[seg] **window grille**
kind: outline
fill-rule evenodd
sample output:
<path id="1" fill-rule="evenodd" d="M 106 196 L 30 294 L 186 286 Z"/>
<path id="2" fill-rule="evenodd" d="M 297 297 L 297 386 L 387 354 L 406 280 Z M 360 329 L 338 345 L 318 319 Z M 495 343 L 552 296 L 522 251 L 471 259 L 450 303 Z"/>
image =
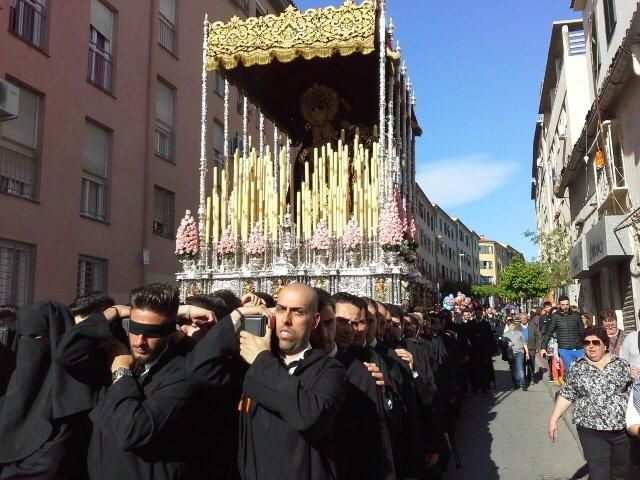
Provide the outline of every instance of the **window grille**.
<path id="1" fill-rule="evenodd" d="M 14 241 L 8 239 L 0 238 L 0 304 L 11 304 L 22 306 L 29 304 L 33 302 L 33 294 L 35 274 L 35 264 L 36 246 L 30 244 Z"/>
<path id="2" fill-rule="evenodd" d="M 175 194 L 172 192 L 161 187 L 154 186 L 154 209 L 153 232 L 157 234 L 169 237 L 174 237 L 174 221 L 175 199 Z"/>
<path id="3" fill-rule="evenodd" d="M 45 12 L 45 4 L 44 0 L 13 0 L 10 7 L 9 18 L 9 30 L 30 44 L 40 49 L 44 48 L 44 32 L 46 19 Z"/>
<path id="4" fill-rule="evenodd" d="M 159 17 L 160 22 L 159 35 L 159 43 L 170 52 L 175 53 L 175 20 L 176 4 L 175 0 L 160 0 Z"/>
<path id="5" fill-rule="evenodd" d="M 107 278 L 108 272 L 108 260 L 80 255 L 78 261 L 77 284 L 77 295 L 79 296 L 90 292 L 97 291 L 107 292 L 108 288 Z"/>
<path id="6" fill-rule="evenodd" d="M 88 67 L 88 80 L 106 91 L 112 91 L 112 72 L 113 60 L 111 55 L 113 38 L 114 24 L 114 13 L 99 0 L 92 0 L 91 5 L 90 37 L 89 42 Z"/>
<path id="7" fill-rule="evenodd" d="M 174 90 L 162 81 L 158 80 L 156 92 L 156 117 L 155 140 L 155 153 L 167 159 L 172 160 L 173 156 L 173 136 L 172 132 L 173 114 Z"/>

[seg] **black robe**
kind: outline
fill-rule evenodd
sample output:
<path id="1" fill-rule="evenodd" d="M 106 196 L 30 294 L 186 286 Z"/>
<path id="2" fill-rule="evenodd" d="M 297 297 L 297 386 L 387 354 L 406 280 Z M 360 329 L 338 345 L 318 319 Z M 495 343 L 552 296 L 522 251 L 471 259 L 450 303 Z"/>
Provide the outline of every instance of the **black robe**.
<path id="1" fill-rule="evenodd" d="M 473 390 L 481 389 L 486 391 L 489 387 L 489 383 L 493 369 L 492 358 L 493 353 L 496 349 L 496 345 L 495 338 L 488 322 L 483 320 L 479 322 L 474 319 L 465 323 L 464 328 L 470 347 L 469 346 L 470 357 L 469 374 Z"/>
<path id="2" fill-rule="evenodd" d="M 312 349 L 306 353 L 304 358 L 291 376 L 277 357 L 270 352 L 262 352 L 245 372 L 242 381 L 242 397 L 238 406 L 240 415 L 238 464 L 241 478 L 247 480 L 296 480 L 301 478 L 315 480 L 336 479 L 334 459 L 335 455 L 332 435 L 335 419 L 345 394 L 346 379 L 343 366 L 320 350 Z M 209 382 L 212 389 L 232 388 L 243 371 L 237 371 L 235 360 L 239 350 L 238 341 L 231 319 L 227 317 L 218 322 L 196 346 L 190 356 L 187 366 L 187 373 L 194 383 Z"/>
<path id="3" fill-rule="evenodd" d="M 187 381 L 184 368 L 185 356 L 170 344 L 149 371 L 139 379 L 129 376 L 124 377 L 114 384 L 110 384 L 110 369 L 99 349 L 100 343 L 109 339 L 111 334 L 111 326 L 103 314 L 98 312 L 69 330 L 60 341 L 54 355 L 56 362 L 77 379 L 95 387 L 94 409 L 90 415 L 93 426 L 87 461 L 90 479 L 117 480 L 128 478 L 161 480 L 166 479 L 199 478 L 195 456 L 199 452 L 197 443 L 200 439 L 194 432 L 198 425 L 196 413 L 192 402 L 193 388 Z"/>
<path id="4" fill-rule="evenodd" d="M 77 460 L 85 457 L 90 425 L 86 415 L 93 406 L 90 389 L 73 379 L 52 361 L 51 351 L 57 341 L 74 323 L 73 316 L 66 306 L 56 302 L 46 301 L 18 310 L 15 338 L 10 361 L 0 365 L 3 372 L 0 376 L 8 379 L 0 396 L 0 479 L 79 479 L 87 477 L 85 462 Z"/>
<path id="5" fill-rule="evenodd" d="M 366 367 L 361 361 L 345 352 L 338 352 L 335 357 L 345 368 L 348 381 L 346 397 L 338 414 L 334 431 L 337 469 L 340 480 L 356 480 L 367 479 L 392 480 L 396 478 L 394 467 L 392 446 L 387 424 L 385 401 L 381 388 L 376 386 L 375 381 Z"/>

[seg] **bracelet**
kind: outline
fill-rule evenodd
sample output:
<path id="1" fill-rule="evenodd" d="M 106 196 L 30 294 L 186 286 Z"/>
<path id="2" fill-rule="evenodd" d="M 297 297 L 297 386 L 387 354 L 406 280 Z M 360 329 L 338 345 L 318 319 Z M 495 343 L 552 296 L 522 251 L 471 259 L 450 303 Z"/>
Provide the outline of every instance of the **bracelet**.
<path id="1" fill-rule="evenodd" d="M 239 308 L 237 308 L 233 311 L 236 312 L 240 315 L 241 318 L 244 318 L 244 314 L 241 312 Z"/>

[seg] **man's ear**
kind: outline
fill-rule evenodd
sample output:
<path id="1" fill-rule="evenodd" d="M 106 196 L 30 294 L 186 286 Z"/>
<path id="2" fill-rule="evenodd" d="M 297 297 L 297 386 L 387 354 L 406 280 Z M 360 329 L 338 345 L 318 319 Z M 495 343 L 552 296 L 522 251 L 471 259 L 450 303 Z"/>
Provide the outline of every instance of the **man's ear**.
<path id="1" fill-rule="evenodd" d="M 312 322 L 312 330 L 316 328 L 317 328 L 318 325 L 320 321 L 320 313 L 318 312 L 316 312 L 313 317 Z"/>

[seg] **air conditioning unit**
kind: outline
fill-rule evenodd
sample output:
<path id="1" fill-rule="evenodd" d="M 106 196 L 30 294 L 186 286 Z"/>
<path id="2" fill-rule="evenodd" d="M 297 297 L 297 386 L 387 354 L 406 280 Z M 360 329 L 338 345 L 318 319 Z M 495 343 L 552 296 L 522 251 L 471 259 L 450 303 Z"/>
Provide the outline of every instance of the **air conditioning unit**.
<path id="1" fill-rule="evenodd" d="M 566 138 L 567 131 L 566 126 L 562 126 L 559 128 L 558 135 L 559 139 L 563 140 L 567 139 Z"/>
<path id="2" fill-rule="evenodd" d="M 4 80 L 0 80 L 0 122 L 3 121 L 11 120 L 17 117 L 19 109 L 19 88 L 16 86 Z"/>

